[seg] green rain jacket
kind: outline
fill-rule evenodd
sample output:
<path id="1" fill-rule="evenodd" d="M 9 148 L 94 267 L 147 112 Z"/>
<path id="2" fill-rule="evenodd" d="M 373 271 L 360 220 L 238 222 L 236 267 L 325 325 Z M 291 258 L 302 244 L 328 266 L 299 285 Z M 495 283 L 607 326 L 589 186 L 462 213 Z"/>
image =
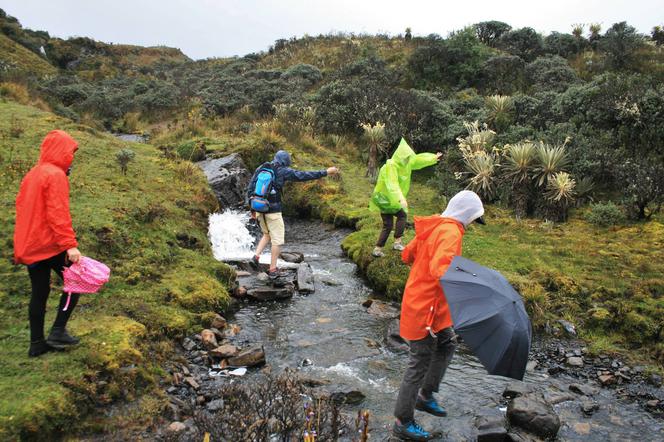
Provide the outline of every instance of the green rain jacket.
<path id="1" fill-rule="evenodd" d="M 370 210 L 391 214 L 395 213 L 402 209 L 400 202 L 403 198 L 405 200 L 409 192 L 412 170 L 418 170 L 436 164 L 437 160 L 435 153 L 424 153 L 416 154 L 406 141 L 402 138 L 398 147 L 391 158 L 380 169 L 376 185 L 370 201 Z"/>

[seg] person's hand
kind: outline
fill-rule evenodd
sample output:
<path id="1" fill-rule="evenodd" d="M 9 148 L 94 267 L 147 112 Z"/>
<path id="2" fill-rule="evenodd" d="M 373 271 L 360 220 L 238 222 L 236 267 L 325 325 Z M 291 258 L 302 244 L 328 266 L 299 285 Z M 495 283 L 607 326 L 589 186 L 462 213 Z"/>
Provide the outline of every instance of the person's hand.
<path id="1" fill-rule="evenodd" d="M 436 155 L 436 160 L 439 161 L 443 155 L 443 153 L 441 152 L 437 152 Z"/>
<path id="2" fill-rule="evenodd" d="M 67 258 L 71 263 L 75 263 L 79 261 L 81 257 L 81 252 L 76 248 L 71 248 L 66 251 L 67 257 Z"/>
<path id="3" fill-rule="evenodd" d="M 408 209 L 408 204 L 406 200 L 405 199 L 401 199 L 400 202 L 401 207 L 405 210 Z"/>
<path id="4" fill-rule="evenodd" d="M 327 168 L 327 175 L 333 176 L 338 175 L 339 171 L 339 169 L 338 168 L 333 166 L 334 167 L 331 167 Z"/>

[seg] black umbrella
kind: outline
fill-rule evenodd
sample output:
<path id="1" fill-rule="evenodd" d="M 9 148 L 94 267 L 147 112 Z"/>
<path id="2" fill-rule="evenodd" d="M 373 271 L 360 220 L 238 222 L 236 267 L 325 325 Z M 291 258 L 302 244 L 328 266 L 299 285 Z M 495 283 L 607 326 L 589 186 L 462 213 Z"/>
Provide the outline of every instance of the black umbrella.
<path id="1" fill-rule="evenodd" d="M 499 272 L 482 266 L 470 260 L 457 256 L 453 260 L 445 274 L 440 280 L 451 312 L 455 330 L 471 348 L 490 374 L 499 375 L 521 380 L 524 376 L 531 342 L 531 324 L 520 295 L 516 291 Z"/>

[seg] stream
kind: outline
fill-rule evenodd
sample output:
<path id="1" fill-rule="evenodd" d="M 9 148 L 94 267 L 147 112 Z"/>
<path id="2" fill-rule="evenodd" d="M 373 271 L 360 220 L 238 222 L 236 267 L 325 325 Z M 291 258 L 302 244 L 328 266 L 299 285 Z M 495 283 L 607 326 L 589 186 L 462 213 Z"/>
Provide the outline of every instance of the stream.
<path id="1" fill-rule="evenodd" d="M 400 382 L 407 363 L 407 354 L 385 346 L 386 329 L 391 319 L 385 315 L 372 315 L 361 304 L 373 294 L 358 273 L 356 265 L 343 254 L 339 244 L 350 232 L 315 221 L 286 219 L 287 243 L 284 250 L 301 252 L 313 269 L 316 282 L 316 292 L 308 295 L 295 295 L 292 299 L 262 303 L 244 303 L 229 321 L 241 326 L 237 341 L 263 343 L 269 365 L 277 372 L 288 367 L 297 368 L 307 376 L 330 381 L 337 391 L 360 390 L 366 397 L 363 402 L 350 410 L 367 409 L 371 414 L 371 440 L 388 440 L 393 419 L 392 413 Z M 569 392 L 570 383 L 589 383 L 562 373 L 553 377 L 543 370 L 530 369 L 524 380 L 550 397 L 567 398 L 553 406 L 562 423 L 557 440 L 570 441 L 587 441 L 664 440 L 664 422 L 647 413 L 636 403 L 620 400 L 613 389 L 602 388 L 593 396 L 600 408 L 590 416 L 583 415 L 580 408 L 585 397 Z M 416 411 L 416 419 L 427 429 L 441 431 L 445 441 L 473 440 L 476 433 L 474 420 L 479 411 L 486 409 L 505 411 L 506 402 L 502 394 L 510 379 L 488 375 L 477 359 L 460 346 L 442 383 L 438 397 L 448 410 L 449 417 L 438 418 Z M 210 236 L 216 258 L 220 260 L 251 256 L 253 238 L 246 229 L 247 215 L 235 212 L 211 215 Z M 260 261 L 267 262 L 270 256 L 264 255 Z"/>

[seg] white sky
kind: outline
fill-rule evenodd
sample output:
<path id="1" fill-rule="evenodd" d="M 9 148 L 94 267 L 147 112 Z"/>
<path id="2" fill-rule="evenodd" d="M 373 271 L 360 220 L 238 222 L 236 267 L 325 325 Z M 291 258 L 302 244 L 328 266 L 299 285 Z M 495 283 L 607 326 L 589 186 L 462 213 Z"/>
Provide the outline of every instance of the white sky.
<path id="1" fill-rule="evenodd" d="M 480 21 L 497 20 L 507 22 L 515 28 L 529 26 L 543 33 L 554 31 L 570 32 L 573 23 L 601 23 L 604 30 L 615 22 L 626 21 L 643 33 L 649 33 L 653 26 L 664 23 L 664 3 L 660 0 L 551 0 L 547 1 L 487 0 L 480 1 L 410 0 L 281 0 L 277 1 L 249 0 L 0 0 L 0 8 L 19 19 L 25 27 L 47 31 L 56 37 L 85 36 L 106 42 L 134 44 L 147 46 L 162 45 L 180 48 L 187 55 L 195 59 L 219 56 L 243 55 L 267 49 L 276 39 L 338 31 L 399 34 L 410 25 L 415 35 L 442 34 Z"/>

